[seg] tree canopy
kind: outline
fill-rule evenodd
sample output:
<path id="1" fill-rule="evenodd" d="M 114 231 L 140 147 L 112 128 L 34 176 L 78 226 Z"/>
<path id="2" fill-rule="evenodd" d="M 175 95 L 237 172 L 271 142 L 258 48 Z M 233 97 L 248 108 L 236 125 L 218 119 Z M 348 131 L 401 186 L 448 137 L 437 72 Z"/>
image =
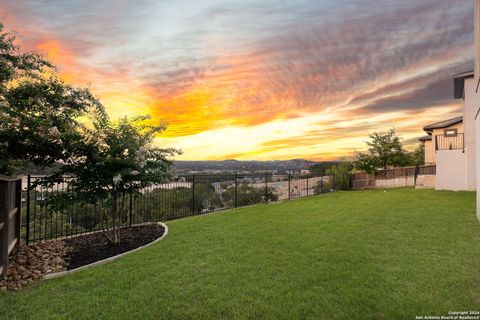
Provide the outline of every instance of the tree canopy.
<path id="1" fill-rule="evenodd" d="M 93 128 L 85 128 L 81 133 L 82 139 L 71 146 L 71 156 L 68 160 L 54 176 L 50 177 L 50 182 L 54 182 L 66 175 L 73 175 L 74 179 L 68 180 L 68 184 L 71 191 L 67 196 L 74 201 L 85 201 L 94 205 L 108 239 L 114 243 L 120 243 L 120 228 L 125 220 L 125 208 L 127 195 L 139 193 L 150 185 L 167 182 L 173 175 L 173 166 L 170 157 L 180 153 L 176 149 L 170 148 L 165 149 L 153 146 L 153 141 L 156 135 L 165 130 L 166 126 L 161 123 L 157 125 L 152 124 L 149 116 L 138 116 L 130 119 L 126 117 L 114 122 L 105 116 L 93 118 Z"/>
<path id="2" fill-rule="evenodd" d="M 71 202 L 85 202 L 94 206 L 108 240 L 114 243 L 120 243 L 120 229 L 124 220 L 126 198 L 128 194 L 137 194 L 152 184 L 165 182 L 173 175 L 171 157 L 179 152 L 174 149 L 164 149 L 154 146 L 154 138 L 166 128 L 166 124 L 153 122 L 149 116 L 139 116 L 129 119 L 125 117 L 117 121 L 111 120 L 100 103 L 88 89 L 67 84 L 58 77 L 55 67 L 36 53 L 23 53 L 15 43 L 15 35 L 5 31 L 0 23 L 0 174 L 14 175 L 20 167 L 29 165 L 48 166 L 60 163 L 52 175 L 38 182 L 47 186 L 61 181 L 66 174 L 74 177 L 67 181 L 69 191 L 57 196 L 62 199 L 56 203 Z"/>
<path id="3" fill-rule="evenodd" d="M 412 165 L 416 164 L 412 155 L 403 149 L 401 138 L 398 134 L 397 136 L 395 129 L 391 129 L 385 133 L 380 133 L 376 132 L 372 134 L 369 134 L 369 139 L 366 143 L 368 147 L 368 151 L 364 153 L 357 153 L 353 163 L 355 168 L 370 173 L 372 173 L 379 169 L 386 169 L 389 167 L 398 167 Z"/>
<path id="4" fill-rule="evenodd" d="M 72 142 L 80 139 L 79 133 L 77 129 L 83 126 L 77 119 L 93 109 L 100 113 L 104 113 L 103 107 L 88 89 L 76 87 L 65 83 L 59 78 L 54 66 L 36 53 L 31 52 L 23 53 L 15 43 L 15 35 L 4 31 L 4 27 L 0 23 L 0 173 L 9 175 L 17 173 L 18 168 L 30 163 L 41 166 L 49 166 L 58 161 L 66 160 L 70 155 Z"/>

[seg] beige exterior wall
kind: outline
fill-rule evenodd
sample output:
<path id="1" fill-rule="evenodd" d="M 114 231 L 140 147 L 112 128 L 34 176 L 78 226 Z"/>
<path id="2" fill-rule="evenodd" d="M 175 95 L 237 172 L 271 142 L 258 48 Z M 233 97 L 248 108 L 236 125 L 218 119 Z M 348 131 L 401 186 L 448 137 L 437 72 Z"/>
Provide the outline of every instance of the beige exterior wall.
<path id="1" fill-rule="evenodd" d="M 424 140 L 425 149 L 424 147 L 425 157 L 425 164 L 435 164 L 435 154 L 434 145 L 432 140 L 426 140 L 425 142 Z"/>
<path id="2" fill-rule="evenodd" d="M 476 191 L 476 153 L 475 118 L 478 106 L 480 107 L 476 98 L 476 84 L 474 78 L 465 79 L 465 95 L 463 115 L 464 119 L 463 123 L 464 125 L 464 137 L 466 161 L 467 179 L 467 190 Z"/>
<path id="3" fill-rule="evenodd" d="M 438 150 L 436 153 L 436 190 L 452 190 L 457 191 L 462 190 L 466 190 L 467 186 L 466 157 L 465 153 L 461 150 Z"/>
<path id="4" fill-rule="evenodd" d="M 480 79 L 480 0 L 475 0 L 474 32 L 475 50 L 475 72 L 474 82 L 475 84 L 479 83 Z M 480 221 L 480 147 L 477 147 L 475 153 L 476 153 L 475 164 L 476 168 L 479 168 L 476 170 L 477 176 L 476 182 L 478 191 L 477 194 L 477 217 Z M 475 119 L 474 117 L 475 125 L 475 139 L 480 142 L 480 116 Z M 480 93 L 475 93 L 472 97 L 474 103 L 478 106 L 474 109 L 480 108 Z"/>

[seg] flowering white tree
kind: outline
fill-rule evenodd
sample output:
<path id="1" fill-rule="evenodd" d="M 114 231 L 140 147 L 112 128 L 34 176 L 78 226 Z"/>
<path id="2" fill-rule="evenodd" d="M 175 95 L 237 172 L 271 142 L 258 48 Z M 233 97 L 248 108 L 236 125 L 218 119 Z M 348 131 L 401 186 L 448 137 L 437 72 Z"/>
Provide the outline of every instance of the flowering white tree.
<path id="1" fill-rule="evenodd" d="M 71 142 L 79 139 L 77 128 L 82 126 L 78 119 L 92 109 L 102 113 L 104 109 L 88 90 L 68 85 L 59 80 L 53 66 L 35 53 L 22 53 L 16 44 L 14 34 L 3 32 L 3 25 L 0 24 L 0 173 L 10 175 L 16 173 L 18 168 L 29 163 L 44 166 L 48 166 L 69 157 Z"/>
<path id="2" fill-rule="evenodd" d="M 67 195 L 71 201 L 86 201 L 94 206 L 105 235 L 110 242 L 116 244 L 120 243 L 120 229 L 127 219 L 126 214 L 126 203 L 128 195 L 137 193 L 152 184 L 166 182 L 173 174 L 172 162 L 170 158 L 179 153 L 176 149 L 163 149 L 153 145 L 153 139 L 167 127 L 163 124 L 153 125 L 149 116 L 142 116 L 129 119 L 125 117 L 118 121 L 112 121 L 106 116 L 94 118 L 92 128 L 84 128 L 82 135 L 82 140 L 72 145 L 73 155 L 56 175 L 50 178 L 50 183 L 60 178 L 65 174 L 73 175 L 73 179 L 68 182 L 71 192 Z"/>

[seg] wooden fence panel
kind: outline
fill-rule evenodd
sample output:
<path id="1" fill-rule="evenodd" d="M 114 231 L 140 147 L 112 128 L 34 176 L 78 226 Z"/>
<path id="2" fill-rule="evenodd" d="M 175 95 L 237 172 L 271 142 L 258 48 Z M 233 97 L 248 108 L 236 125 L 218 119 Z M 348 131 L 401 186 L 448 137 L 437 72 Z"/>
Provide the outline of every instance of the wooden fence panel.
<path id="1" fill-rule="evenodd" d="M 351 189 L 354 190 L 366 189 L 375 187 L 375 175 L 366 173 L 352 173 L 351 176 Z"/>
<path id="2" fill-rule="evenodd" d="M 351 189 L 354 190 L 374 188 L 383 188 L 400 187 L 415 186 L 417 175 L 436 175 L 436 165 L 422 165 L 424 166 L 412 167 L 405 167 L 380 170 L 374 174 L 360 173 L 351 173 Z"/>
<path id="3" fill-rule="evenodd" d="M 418 176 L 419 175 L 436 175 L 436 165 L 422 165 L 424 166 L 419 166 Z"/>
<path id="4" fill-rule="evenodd" d="M 14 247 L 20 243 L 21 213 L 22 208 L 21 199 L 22 180 L 16 177 L 12 178 L 13 177 L 0 176 L 0 274 L 6 273 L 8 266 L 8 257 Z"/>

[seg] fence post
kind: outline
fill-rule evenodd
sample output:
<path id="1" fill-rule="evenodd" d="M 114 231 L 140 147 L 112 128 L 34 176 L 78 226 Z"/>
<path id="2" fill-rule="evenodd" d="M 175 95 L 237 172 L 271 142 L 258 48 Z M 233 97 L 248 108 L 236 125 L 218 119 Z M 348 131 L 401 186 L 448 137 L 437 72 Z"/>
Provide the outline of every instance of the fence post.
<path id="1" fill-rule="evenodd" d="M 193 174 L 192 177 L 192 215 L 195 215 L 195 174 Z"/>
<path id="2" fill-rule="evenodd" d="M 292 199 L 291 198 L 291 177 L 289 173 L 288 175 L 288 200 Z"/>
<path id="3" fill-rule="evenodd" d="M 131 228 L 132 224 L 132 220 L 133 204 L 133 196 L 131 192 L 129 195 L 130 204 L 129 202 L 129 225 Z"/>
<path id="4" fill-rule="evenodd" d="M 416 187 L 417 179 L 419 172 L 419 164 L 416 164 L 414 176 L 414 187 Z"/>
<path id="5" fill-rule="evenodd" d="M 0 274 L 4 274 L 7 272 L 9 260 L 9 255 L 13 248 L 19 246 L 20 242 L 21 217 L 22 209 L 22 178 L 18 177 L 10 177 L 1 175 L 0 178 Z"/>
<path id="6" fill-rule="evenodd" d="M 349 177 L 349 190 L 353 190 L 353 184 L 352 173 L 348 173 Z"/>
<path id="7" fill-rule="evenodd" d="M 11 183 L 7 180 L 2 182 L 2 188 L 4 191 L 2 192 L 0 201 L 2 202 L 0 205 L 0 274 L 4 275 L 7 271 L 9 262 L 8 258 L 9 254 L 9 224 L 10 203 Z"/>
<path id="8" fill-rule="evenodd" d="M 323 194 L 323 176 L 319 177 L 321 178 L 320 183 L 320 194 Z"/>
<path id="9" fill-rule="evenodd" d="M 19 247 L 21 239 L 21 226 L 22 206 L 22 180 L 21 178 L 16 182 L 15 195 L 16 199 L 15 204 L 18 209 L 16 216 L 15 221 L 17 227 L 15 229 L 15 236 L 17 240 L 15 247 Z"/>
<path id="10" fill-rule="evenodd" d="M 234 208 L 237 208 L 237 194 L 238 180 L 237 173 L 235 173 L 234 177 L 235 177 L 234 194 Z"/>
<path id="11" fill-rule="evenodd" d="M 306 182 L 306 195 L 308 198 L 309 194 L 309 179 L 307 175 Z"/>
<path id="12" fill-rule="evenodd" d="M 268 203 L 268 174 L 265 174 L 265 203 Z"/>
<path id="13" fill-rule="evenodd" d="M 31 176 L 30 173 L 27 177 L 27 186 L 26 205 L 26 242 L 27 246 L 29 244 L 30 234 L 30 192 L 31 180 Z"/>

